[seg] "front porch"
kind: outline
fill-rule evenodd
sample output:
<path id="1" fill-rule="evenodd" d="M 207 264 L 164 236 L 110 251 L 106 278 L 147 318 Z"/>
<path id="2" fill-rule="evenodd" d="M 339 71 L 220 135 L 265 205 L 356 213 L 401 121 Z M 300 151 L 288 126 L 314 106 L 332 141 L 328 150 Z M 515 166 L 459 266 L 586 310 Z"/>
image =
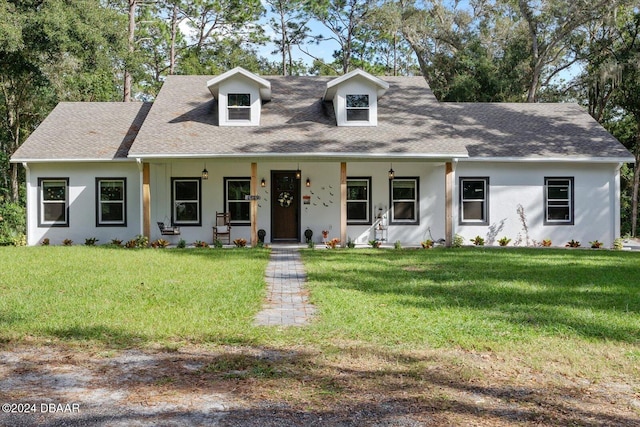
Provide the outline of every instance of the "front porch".
<path id="1" fill-rule="evenodd" d="M 284 161 L 257 159 L 250 161 L 231 159 L 151 159 L 138 162 L 143 182 L 141 194 L 143 234 L 153 241 L 160 236 L 155 223 L 161 221 L 181 228 L 180 238 L 187 242 L 202 241 L 213 243 L 213 228 L 216 212 L 231 212 L 231 240 L 243 238 L 253 247 L 258 243 L 258 230 L 264 230 L 266 243 L 306 244 L 305 232 L 312 231 L 312 241 L 317 244 L 335 238 L 344 246 L 350 240 L 359 246 L 377 238 L 388 246 L 399 240 L 403 246 L 418 245 L 427 238 L 452 240 L 452 166 L 442 161 L 414 161 L 379 162 L 325 160 L 321 161 Z M 389 180 L 389 168 L 394 168 L 395 178 Z"/>

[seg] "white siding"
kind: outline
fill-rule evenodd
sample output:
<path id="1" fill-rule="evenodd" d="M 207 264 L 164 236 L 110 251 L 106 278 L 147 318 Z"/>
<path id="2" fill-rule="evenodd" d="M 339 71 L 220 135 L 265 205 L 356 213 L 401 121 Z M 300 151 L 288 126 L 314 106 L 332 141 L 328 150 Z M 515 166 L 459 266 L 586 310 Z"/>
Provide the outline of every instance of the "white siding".
<path id="1" fill-rule="evenodd" d="M 519 240 L 521 246 L 526 244 L 527 234 L 524 229 L 523 222 L 517 212 L 519 206 L 523 206 L 530 244 L 550 238 L 554 246 L 563 246 L 571 239 L 580 241 L 583 246 L 588 246 L 589 241 L 599 240 L 609 248 L 619 233 L 619 211 L 617 203 L 619 192 L 616 184 L 617 174 L 617 164 L 520 163 L 468 162 L 458 162 L 455 172 L 454 217 L 453 225 L 455 232 L 463 236 L 468 245 L 470 239 L 480 234 L 486 241 L 485 245 L 497 245 L 497 240 L 505 236 L 512 239 L 511 246 Z M 459 194 L 458 183 L 460 177 L 489 177 L 489 226 L 459 225 Z M 545 225 L 544 184 L 545 177 L 574 177 L 574 225 Z"/>
<path id="2" fill-rule="evenodd" d="M 105 163 L 29 164 L 29 179 L 27 183 L 27 241 L 29 245 L 37 245 L 45 238 L 49 238 L 52 245 L 60 245 L 64 239 L 72 239 L 74 245 L 84 244 L 85 239 L 95 237 L 99 239 L 98 244 L 104 244 L 115 238 L 125 241 L 134 238 L 137 234 L 141 234 L 140 173 L 136 164 L 132 162 L 120 163 Z M 69 178 L 68 196 L 69 206 L 69 227 L 38 227 L 38 178 Z M 96 178 L 126 178 L 126 226 L 96 226 Z"/>

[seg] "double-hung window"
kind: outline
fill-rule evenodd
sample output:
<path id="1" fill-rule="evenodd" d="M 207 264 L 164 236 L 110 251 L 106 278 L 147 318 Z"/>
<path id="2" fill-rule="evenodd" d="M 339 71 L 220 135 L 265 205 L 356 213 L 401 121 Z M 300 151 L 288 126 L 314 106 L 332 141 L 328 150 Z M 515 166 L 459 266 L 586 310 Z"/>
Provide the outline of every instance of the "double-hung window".
<path id="1" fill-rule="evenodd" d="M 574 177 L 545 177 L 545 225 L 574 225 Z"/>
<path id="2" fill-rule="evenodd" d="M 346 95 L 346 110 L 347 114 L 346 117 L 347 121 L 369 121 L 369 95 L 363 94 L 354 94 L 352 95 Z"/>
<path id="3" fill-rule="evenodd" d="M 391 215 L 391 219 L 390 223 L 395 224 L 419 224 L 419 182 L 418 178 L 394 178 L 390 183 Z"/>
<path id="4" fill-rule="evenodd" d="M 489 225 L 488 213 L 489 211 L 488 205 L 489 197 L 489 177 L 477 178 L 472 178 L 460 177 L 460 209 L 459 220 L 460 224 L 475 225 Z"/>
<path id="5" fill-rule="evenodd" d="M 233 224 L 240 225 L 250 225 L 250 201 L 245 197 L 250 195 L 250 178 L 224 178 L 225 192 L 225 204 L 227 207 L 227 211 L 230 212 L 230 219 Z"/>
<path id="6" fill-rule="evenodd" d="M 172 223 L 178 225 L 201 225 L 201 183 L 200 178 L 172 178 Z"/>
<path id="7" fill-rule="evenodd" d="M 371 224 L 371 177 L 361 178 L 357 178 L 347 178 L 347 223 L 352 225 L 363 224 Z"/>
<path id="8" fill-rule="evenodd" d="M 39 193 L 38 191 L 39 201 L 39 226 L 65 227 L 69 226 L 69 178 L 40 178 L 38 181 Z"/>
<path id="9" fill-rule="evenodd" d="M 228 120 L 244 120 L 248 121 L 251 120 L 251 115 L 250 94 L 231 93 L 227 95 Z"/>
<path id="10" fill-rule="evenodd" d="M 96 226 L 126 226 L 126 178 L 96 178 L 97 211 L 96 214 Z"/>

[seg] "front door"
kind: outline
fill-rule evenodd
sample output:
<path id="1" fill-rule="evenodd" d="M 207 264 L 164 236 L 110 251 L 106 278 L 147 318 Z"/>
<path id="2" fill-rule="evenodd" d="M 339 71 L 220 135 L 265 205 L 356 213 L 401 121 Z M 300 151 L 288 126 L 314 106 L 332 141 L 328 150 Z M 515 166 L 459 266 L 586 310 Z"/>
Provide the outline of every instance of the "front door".
<path id="1" fill-rule="evenodd" d="M 272 171 L 271 188 L 271 195 L 272 241 L 300 241 L 300 225 L 299 221 L 300 215 L 300 180 L 296 178 L 295 171 Z"/>

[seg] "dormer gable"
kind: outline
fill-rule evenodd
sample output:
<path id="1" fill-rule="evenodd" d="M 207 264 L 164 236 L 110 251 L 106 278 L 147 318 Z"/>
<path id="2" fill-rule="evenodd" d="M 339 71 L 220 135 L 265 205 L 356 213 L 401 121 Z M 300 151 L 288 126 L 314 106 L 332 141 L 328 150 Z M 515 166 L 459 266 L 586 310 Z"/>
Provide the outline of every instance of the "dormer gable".
<path id="1" fill-rule="evenodd" d="M 360 69 L 357 69 L 328 82 L 323 98 L 324 101 L 332 101 L 338 126 L 377 126 L 377 107 L 378 101 L 386 92 L 389 88 L 389 84 L 383 80 L 371 75 Z"/>
<path id="2" fill-rule="evenodd" d="M 270 82 L 240 67 L 237 67 L 207 81 L 207 86 L 218 105 L 218 122 L 220 126 L 258 126 L 260 122 L 260 117 L 262 104 L 271 100 L 271 86 Z"/>

